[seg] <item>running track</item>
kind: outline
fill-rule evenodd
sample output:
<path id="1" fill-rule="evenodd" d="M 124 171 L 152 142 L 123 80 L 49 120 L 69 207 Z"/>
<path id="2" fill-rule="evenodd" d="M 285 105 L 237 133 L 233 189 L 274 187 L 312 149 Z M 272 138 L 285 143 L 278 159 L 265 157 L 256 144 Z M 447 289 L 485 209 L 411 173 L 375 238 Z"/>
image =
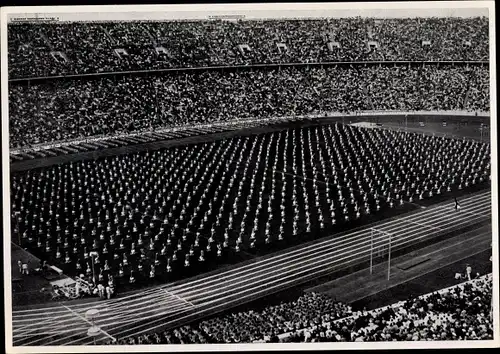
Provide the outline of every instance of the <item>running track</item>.
<path id="1" fill-rule="evenodd" d="M 192 281 L 155 287 L 124 297 L 103 301 L 71 305 L 70 301 L 35 309 L 13 309 L 13 346 L 66 345 L 90 345 L 92 341 L 86 334 L 90 324 L 85 318 L 85 312 L 91 308 L 99 308 L 101 315 L 96 322 L 104 332 L 98 341 L 116 338 L 121 339 L 178 325 L 199 317 L 225 310 L 231 307 L 287 288 L 369 259 L 371 239 L 370 228 L 338 236 L 334 236 L 306 246 L 236 267 L 214 275 L 208 275 Z M 412 213 L 377 225 L 375 229 L 385 232 L 374 232 L 373 247 L 388 247 L 388 232 L 392 240 L 391 248 L 395 250 L 473 225 L 491 220 L 491 193 L 487 191 L 470 196 L 461 200 L 462 211 L 457 212 L 452 201 Z"/>

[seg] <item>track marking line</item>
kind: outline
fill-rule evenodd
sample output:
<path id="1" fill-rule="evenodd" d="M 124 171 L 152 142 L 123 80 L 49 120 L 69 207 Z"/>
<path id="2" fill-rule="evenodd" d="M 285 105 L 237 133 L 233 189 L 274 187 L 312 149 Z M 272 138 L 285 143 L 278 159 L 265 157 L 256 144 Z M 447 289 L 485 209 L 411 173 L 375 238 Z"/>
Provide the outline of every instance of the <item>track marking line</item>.
<path id="1" fill-rule="evenodd" d="M 441 228 L 433 225 L 431 225 L 424 223 L 413 221 L 411 220 L 407 220 L 405 221 L 419 226 L 426 227 L 439 230 L 442 231 L 444 231 L 445 230 Z"/>
<path id="2" fill-rule="evenodd" d="M 174 293 L 167 291 L 169 290 L 163 289 L 162 289 L 164 292 L 171 296 L 175 297 L 183 302 L 187 303 L 188 304 L 192 307 L 197 307 L 194 304 L 186 299 L 183 298 Z"/>
<path id="3" fill-rule="evenodd" d="M 461 211 L 457 211 L 457 213 L 461 213 L 468 214 L 476 216 L 483 218 L 491 218 L 491 215 L 484 214 L 480 213 L 476 213 L 468 211 L 463 211 L 463 209 L 459 210 Z"/>

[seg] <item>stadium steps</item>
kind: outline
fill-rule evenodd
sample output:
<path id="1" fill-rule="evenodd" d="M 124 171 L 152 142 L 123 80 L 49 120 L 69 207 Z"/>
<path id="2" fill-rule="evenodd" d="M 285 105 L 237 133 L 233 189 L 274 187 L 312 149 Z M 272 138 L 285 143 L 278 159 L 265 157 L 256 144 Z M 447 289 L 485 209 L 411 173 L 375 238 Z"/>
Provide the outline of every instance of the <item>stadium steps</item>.
<path id="1" fill-rule="evenodd" d="M 43 158 L 47 156 L 44 152 L 40 150 L 41 151 L 33 151 L 32 153 L 35 157 L 36 158 Z"/>
<path id="2" fill-rule="evenodd" d="M 46 151 L 45 149 L 45 153 L 49 156 L 54 157 L 54 156 L 58 156 L 58 154 L 51 149 L 47 149 Z"/>
<path id="3" fill-rule="evenodd" d="M 20 156 L 15 154 L 11 154 L 10 157 L 11 158 L 11 162 L 18 161 L 23 161 L 24 159 Z"/>
<path id="4" fill-rule="evenodd" d="M 116 146 L 122 146 L 131 144 L 130 143 L 130 142 L 124 138 L 114 138 L 105 142 L 108 143 L 113 143 L 118 145 Z"/>
<path id="5" fill-rule="evenodd" d="M 80 146 L 83 146 L 89 149 L 90 150 L 95 150 L 99 149 L 99 146 L 96 145 L 91 143 L 81 143 Z"/>
<path id="6" fill-rule="evenodd" d="M 64 154 L 69 154 L 73 153 L 73 151 L 69 149 L 67 148 L 69 147 L 64 146 L 64 147 L 62 146 L 55 149 L 59 149 L 57 150 L 60 151 L 64 152 Z"/>
<path id="7" fill-rule="evenodd" d="M 141 135 L 141 139 L 142 138 L 147 142 L 152 142 L 158 140 L 150 134 L 144 134 L 146 135 Z"/>
<path id="8" fill-rule="evenodd" d="M 142 143 L 143 141 L 134 136 L 135 137 L 126 137 L 122 139 L 120 139 L 128 143 L 131 142 L 135 144 Z"/>
<path id="9" fill-rule="evenodd" d="M 34 159 L 35 159 L 35 156 L 32 155 L 25 152 L 21 152 L 20 154 L 19 152 L 19 156 L 23 159 L 21 160 Z"/>
<path id="10" fill-rule="evenodd" d="M 82 147 L 79 143 L 79 145 L 73 145 L 72 147 L 78 150 L 78 152 L 87 152 L 89 149 L 83 146 Z"/>
<path id="11" fill-rule="evenodd" d="M 109 148 L 110 146 L 113 147 L 117 147 L 120 145 L 110 140 L 108 140 L 104 142 L 103 141 L 97 142 L 95 143 L 102 148 Z"/>
<path id="12" fill-rule="evenodd" d="M 71 153 L 76 153 L 80 152 L 79 150 L 72 146 L 64 146 L 63 148 Z"/>
<path id="13" fill-rule="evenodd" d="M 143 136 L 135 136 L 133 137 L 132 138 L 139 143 L 143 143 L 148 142 L 151 140 Z"/>

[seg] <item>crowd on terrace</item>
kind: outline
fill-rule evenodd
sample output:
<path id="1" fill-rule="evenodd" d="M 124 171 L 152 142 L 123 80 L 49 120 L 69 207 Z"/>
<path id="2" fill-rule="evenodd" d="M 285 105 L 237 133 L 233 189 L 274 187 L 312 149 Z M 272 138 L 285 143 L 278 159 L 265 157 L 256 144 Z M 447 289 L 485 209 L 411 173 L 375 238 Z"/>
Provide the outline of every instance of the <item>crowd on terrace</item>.
<path id="1" fill-rule="evenodd" d="M 25 147 L 38 144 L 84 137 L 142 131 L 150 131 L 158 128 L 231 121 L 237 118 L 266 118 L 364 110 L 452 110 L 489 111 L 489 70 L 487 66 L 476 66 L 422 65 L 376 66 L 348 66 L 299 68 L 293 67 L 266 70 L 210 71 L 151 76 L 104 77 L 93 80 L 50 81 L 41 84 L 9 85 L 10 147 Z"/>
<path id="2" fill-rule="evenodd" d="M 334 301 L 325 295 L 314 293 L 306 293 L 293 302 L 286 302 L 260 310 L 255 310 L 219 316 L 196 324 L 184 326 L 176 329 L 119 340 L 116 344 L 132 345 L 137 344 L 191 344 L 268 342 L 363 342 L 386 341 L 484 340 L 493 338 L 493 326 L 491 314 L 492 278 L 491 274 L 443 290 L 417 297 L 410 298 L 406 301 L 375 310 L 352 311 L 351 307 Z"/>
<path id="3" fill-rule="evenodd" d="M 357 17 L 333 19 L 290 19 L 223 21 L 206 20 L 198 21 L 132 22 L 128 21 L 102 22 L 9 23 L 8 39 L 9 67 L 10 78 L 14 78 L 171 68 L 260 64 L 322 62 L 333 61 L 443 61 L 488 60 L 489 55 L 488 36 L 488 21 L 487 17 L 463 18 L 424 18 L 378 19 Z"/>
<path id="4" fill-rule="evenodd" d="M 314 293 L 305 293 L 293 301 L 286 302 L 256 310 L 251 310 L 227 314 L 202 321 L 194 325 L 188 325 L 171 330 L 119 341 L 118 344 L 190 344 L 197 343 L 201 344 L 220 343 L 247 343 L 270 340 L 277 341 L 279 335 L 297 330 L 303 330 L 322 323 L 338 319 L 353 314 L 350 306 L 337 302 L 322 294 Z"/>
<path id="5" fill-rule="evenodd" d="M 293 342 L 339 342 L 352 341 L 361 342 L 384 341 L 411 341 L 480 340 L 493 339 L 493 324 L 491 315 L 492 278 L 491 274 L 456 286 L 446 291 L 432 293 L 422 297 L 410 298 L 402 304 L 372 311 L 358 311 L 351 317 L 344 320 L 327 322 L 309 331 L 303 331 L 294 333 L 285 340 Z"/>

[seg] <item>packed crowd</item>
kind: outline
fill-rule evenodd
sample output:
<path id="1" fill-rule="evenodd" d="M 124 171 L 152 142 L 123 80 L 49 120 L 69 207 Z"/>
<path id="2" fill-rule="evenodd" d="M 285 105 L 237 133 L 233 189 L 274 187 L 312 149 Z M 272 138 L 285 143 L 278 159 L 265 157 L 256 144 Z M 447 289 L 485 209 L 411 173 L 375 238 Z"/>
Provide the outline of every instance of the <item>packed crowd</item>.
<path id="1" fill-rule="evenodd" d="M 486 144 L 394 131 L 359 128 L 347 125 L 337 124 L 293 129 L 247 137 L 238 137 L 194 145 L 108 157 L 103 159 L 81 161 L 13 174 L 11 187 L 13 239 L 20 237 L 22 247 L 62 269 L 68 275 L 93 274 L 92 261 L 96 264 L 95 275 L 104 284 L 111 275 L 119 284 L 150 283 L 156 279 L 169 280 L 206 271 L 207 265 L 224 263 L 242 251 L 253 252 L 273 247 L 282 248 L 290 244 L 346 229 L 372 214 L 439 195 L 488 183 L 490 178 L 490 146 Z"/>
<path id="2" fill-rule="evenodd" d="M 188 325 L 176 329 L 119 341 L 117 344 L 183 344 L 198 343 L 202 344 L 217 343 L 246 343 L 266 340 L 272 338 L 276 340 L 278 335 L 301 329 L 305 329 L 329 321 L 352 315 L 351 306 L 336 302 L 324 295 L 317 293 L 305 293 L 292 302 L 283 302 L 279 304 L 261 309 L 228 314 L 202 321 L 195 325 Z"/>
<path id="3" fill-rule="evenodd" d="M 188 325 L 175 329 L 123 339 L 111 344 L 127 345 L 142 344 L 199 344 L 222 343 L 283 342 L 360 342 L 387 341 L 425 341 L 448 340 L 484 340 L 493 338 L 493 326 L 491 314 L 492 278 L 491 274 L 458 285 L 454 287 L 418 297 L 411 298 L 406 301 L 370 311 L 352 311 L 350 306 L 336 302 L 324 295 L 315 293 L 306 293 L 293 302 L 286 302 L 260 310 L 253 310 L 215 317 L 192 325 Z"/>
<path id="4" fill-rule="evenodd" d="M 417 61 L 421 60 L 440 61 L 488 60 L 489 53 L 488 38 L 488 21 L 487 17 L 465 18 L 428 18 L 378 19 L 357 17 L 336 19 L 291 19 L 232 21 L 101 22 L 21 23 L 9 23 L 8 39 L 9 69 L 10 78 L 30 77 L 183 67 L 219 66 L 278 63 L 298 63 L 336 61 L 393 61 L 398 60 Z M 61 52 L 62 56 L 50 53 Z M 125 50 L 127 54 L 115 51 Z"/>
<path id="5" fill-rule="evenodd" d="M 422 67 L 394 66 L 289 68 L 278 70 L 264 70 L 231 72 L 209 71 L 188 74 L 178 73 L 163 76 L 107 78 L 92 80 L 51 81 L 44 84 L 9 85 L 10 143 L 12 147 L 25 147 L 35 144 L 99 135 L 106 135 L 138 131 L 150 131 L 162 127 L 230 121 L 236 118 L 266 118 L 337 112 L 352 112 L 360 110 L 456 110 L 489 111 L 489 72 L 487 67 L 477 66 L 427 66 Z"/>
<path id="6" fill-rule="evenodd" d="M 286 341 L 297 342 L 338 342 L 407 341 L 482 340 L 493 339 L 493 323 L 491 315 L 492 305 L 492 273 L 484 277 L 467 282 L 446 290 L 407 300 L 402 304 L 372 311 L 364 311 L 356 312 L 352 317 L 339 321 L 333 321 L 327 322 L 309 331 L 303 331 L 292 334 Z"/>

